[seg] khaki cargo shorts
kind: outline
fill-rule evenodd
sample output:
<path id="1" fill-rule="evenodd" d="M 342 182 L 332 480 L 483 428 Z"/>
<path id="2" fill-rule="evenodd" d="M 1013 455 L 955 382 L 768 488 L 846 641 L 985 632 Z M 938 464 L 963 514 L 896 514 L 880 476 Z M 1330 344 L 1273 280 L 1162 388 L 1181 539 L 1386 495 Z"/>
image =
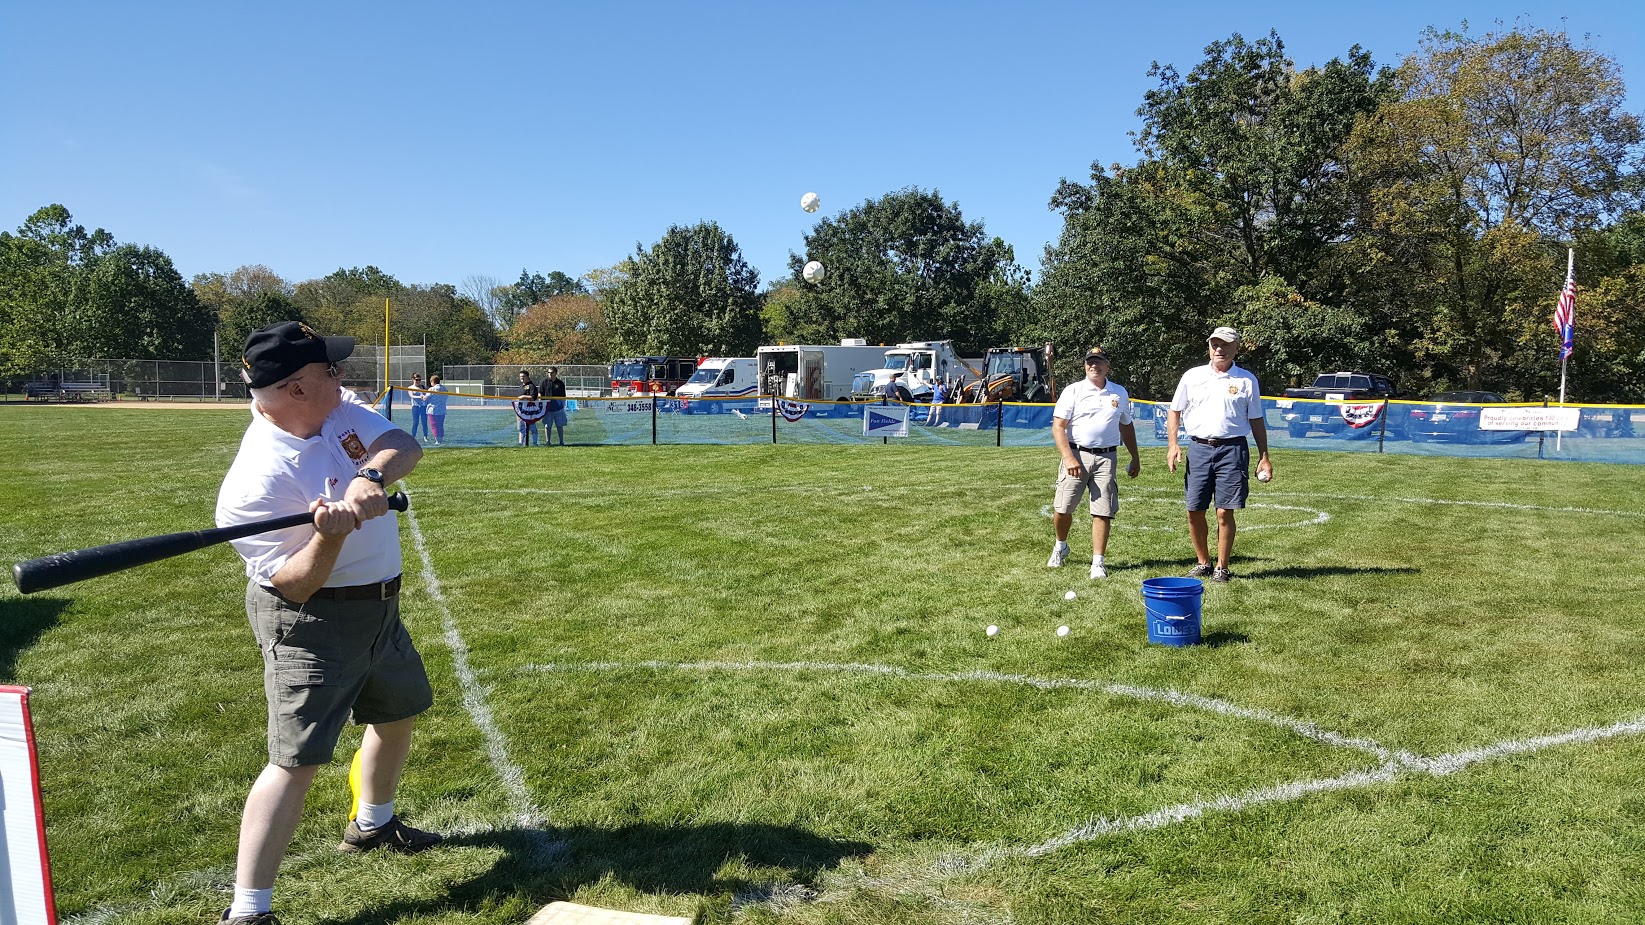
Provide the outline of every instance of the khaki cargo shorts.
<path id="1" fill-rule="evenodd" d="M 1118 493 L 1116 451 L 1112 449 L 1105 453 L 1094 453 L 1075 447 L 1075 452 L 1081 463 L 1084 471 L 1083 477 L 1069 476 L 1059 456 L 1054 509 L 1059 514 L 1070 514 L 1079 502 L 1082 494 L 1089 490 L 1091 516 L 1112 518 L 1118 514 Z"/>
<path id="2" fill-rule="evenodd" d="M 416 716 L 431 707 L 434 698 L 424 665 L 401 619 L 398 597 L 384 601 L 312 600 L 304 604 L 293 603 L 252 581 L 246 591 L 247 614 L 264 659 L 264 684 L 268 708 L 267 749 L 271 765 L 291 767 L 329 763 L 346 719 L 358 724 L 382 724 Z"/>

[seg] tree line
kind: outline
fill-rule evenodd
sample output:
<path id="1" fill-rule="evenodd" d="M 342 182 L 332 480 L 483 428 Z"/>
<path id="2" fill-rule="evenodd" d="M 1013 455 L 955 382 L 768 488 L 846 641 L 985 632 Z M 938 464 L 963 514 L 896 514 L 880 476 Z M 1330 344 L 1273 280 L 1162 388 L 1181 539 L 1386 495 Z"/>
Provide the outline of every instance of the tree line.
<path id="1" fill-rule="evenodd" d="M 393 300 L 396 342 L 428 344 L 430 364 L 604 363 L 621 354 L 748 355 L 761 343 L 952 338 L 971 355 L 995 344 L 1057 343 L 1060 380 L 1076 376 L 1083 348 L 1100 343 L 1116 357 L 1115 376 L 1141 397 L 1165 397 L 1183 368 L 1204 360 L 1204 334 L 1219 323 L 1239 326 L 1250 345 L 1242 360 L 1271 392 L 1322 370 L 1361 368 L 1390 374 L 1412 395 L 1467 386 L 1535 399 L 1558 388 L 1558 342 L 1550 322 L 1569 247 L 1577 251 L 1577 353 L 1570 367 L 1572 394 L 1586 401 L 1645 402 L 1645 146 L 1615 61 L 1565 34 L 1521 22 L 1481 34 L 1428 30 L 1417 51 L 1395 66 L 1380 65 L 1358 45 L 1323 65 L 1298 70 L 1278 34 L 1214 41 L 1188 73 L 1157 62 L 1139 108 L 1133 164 L 1094 164 L 1086 181 L 1061 180 L 1049 200 L 1064 228 L 1042 256 L 1036 280 L 1008 246 L 935 190 L 899 189 L 820 219 L 789 258 L 788 275 L 763 288 L 731 234 L 711 220 L 672 228 L 615 264 L 578 275 L 524 270 L 513 283 L 475 275 L 458 284 L 404 284 L 371 265 L 292 284 L 261 265 L 182 280 L 163 253 L 81 228 L 62 205 L 45 206 L 0 240 L 0 376 L 20 376 L 80 356 L 185 359 L 209 356 L 213 327 L 230 353 L 254 326 L 291 317 L 374 344 L 381 341 L 383 299 Z M 814 259 L 826 267 L 821 283 L 803 282 L 800 268 Z"/>

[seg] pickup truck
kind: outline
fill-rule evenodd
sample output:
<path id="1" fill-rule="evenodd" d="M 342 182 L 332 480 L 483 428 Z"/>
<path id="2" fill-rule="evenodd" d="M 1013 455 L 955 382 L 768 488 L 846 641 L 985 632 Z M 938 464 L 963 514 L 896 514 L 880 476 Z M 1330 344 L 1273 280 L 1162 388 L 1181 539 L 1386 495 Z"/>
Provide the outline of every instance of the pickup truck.
<path id="1" fill-rule="evenodd" d="M 1346 372 L 1320 373 L 1310 387 L 1285 389 L 1277 404 L 1289 435 L 1300 439 L 1315 430 L 1335 434 L 1365 426 L 1345 406 L 1372 404 L 1398 397 L 1398 392 L 1391 379 L 1377 374 L 1354 371 Z M 1296 400 L 1306 400 L 1308 404 L 1298 404 Z"/>

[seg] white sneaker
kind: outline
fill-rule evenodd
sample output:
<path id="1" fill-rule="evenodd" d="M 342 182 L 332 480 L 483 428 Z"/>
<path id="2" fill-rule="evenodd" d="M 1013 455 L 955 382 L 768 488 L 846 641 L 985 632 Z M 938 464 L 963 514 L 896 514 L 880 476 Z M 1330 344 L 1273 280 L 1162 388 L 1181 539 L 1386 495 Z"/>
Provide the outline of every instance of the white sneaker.
<path id="1" fill-rule="evenodd" d="M 1100 563 L 1093 563 L 1091 567 L 1090 576 L 1092 580 L 1104 579 L 1109 576 L 1104 565 Z"/>
<path id="2" fill-rule="evenodd" d="M 1052 553 L 1048 561 L 1047 566 L 1051 568 L 1058 568 L 1062 566 L 1066 560 L 1070 552 L 1070 548 L 1066 542 L 1057 542 L 1054 546 Z"/>

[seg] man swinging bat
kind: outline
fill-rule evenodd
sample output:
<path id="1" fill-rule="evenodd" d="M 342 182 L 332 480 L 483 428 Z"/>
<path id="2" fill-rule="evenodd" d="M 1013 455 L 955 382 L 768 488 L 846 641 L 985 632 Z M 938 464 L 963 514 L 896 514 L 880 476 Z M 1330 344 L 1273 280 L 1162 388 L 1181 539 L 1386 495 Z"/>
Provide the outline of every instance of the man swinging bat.
<path id="1" fill-rule="evenodd" d="M 353 338 L 323 337 L 297 321 L 259 328 L 246 340 L 242 376 L 251 388 L 252 419 L 219 494 L 215 522 L 223 527 L 311 510 L 314 523 L 232 540 L 247 567 L 247 614 L 263 656 L 269 760 L 248 795 L 241 824 L 233 903 L 220 920 L 231 925 L 280 925 L 271 911 L 272 889 L 283 856 L 300 820 L 303 802 L 320 766 L 330 761 L 346 718 L 366 726 L 360 751 L 357 811 L 345 830 L 340 850 L 363 853 L 380 847 L 410 853 L 434 846 L 442 836 L 407 826 L 394 813 L 395 792 L 409 751 L 415 717 L 433 705 L 429 679 L 399 615 L 401 556 L 396 518 L 390 512 L 383 484 L 408 476 L 423 454 L 418 442 L 341 388 L 337 363 L 352 354 Z"/>

